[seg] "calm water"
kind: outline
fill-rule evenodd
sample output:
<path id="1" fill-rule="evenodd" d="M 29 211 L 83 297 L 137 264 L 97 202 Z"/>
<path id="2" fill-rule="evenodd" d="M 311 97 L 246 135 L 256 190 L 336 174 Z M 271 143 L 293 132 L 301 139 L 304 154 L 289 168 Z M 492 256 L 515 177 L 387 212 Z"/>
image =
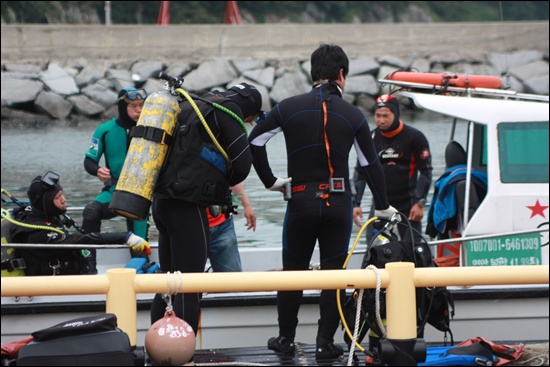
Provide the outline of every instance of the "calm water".
<path id="1" fill-rule="evenodd" d="M 26 191 L 33 178 L 50 170 L 60 174 L 69 207 L 82 207 L 99 192 L 102 186 L 98 179 L 87 174 L 83 167 L 84 155 L 88 148 L 92 134 L 100 121 L 82 123 L 76 127 L 46 127 L 22 129 L 1 127 L 1 187 L 20 200 L 27 200 Z M 247 231 L 242 214 L 235 217 L 235 223 L 241 247 L 279 247 L 281 242 L 281 231 L 285 208 L 285 203 L 281 194 L 272 192 L 264 188 L 253 169 L 244 184 L 258 218 L 256 231 Z M 423 131 L 430 143 L 433 157 L 434 173 L 434 181 L 444 172 L 444 150 L 450 135 L 452 119 L 425 112 L 417 113 L 402 113 L 402 120 Z M 273 172 L 280 177 L 286 177 L 286 156 L 283 135 L 279 134 L 268 143 L 268 150 Z M 102 231 L 125 231 L 124 217 L 117 218 L 103 222 Z M 367 190 L 362 202 L 364 211 L 368 210 L 371 193 Z M 81 222 L 81 211 L 68 212 L 77 222 Z M 151 219 L 151 240 L 156 240 L 158 234 Z M 353 168 L 356 156 L 353 150 L 350 159 L 350 167 Z M 358 226 L 354 226 L 352 243 L 359 230 Z M 368 119 L 372 130 L 374 123 L 372 117 Z"/>

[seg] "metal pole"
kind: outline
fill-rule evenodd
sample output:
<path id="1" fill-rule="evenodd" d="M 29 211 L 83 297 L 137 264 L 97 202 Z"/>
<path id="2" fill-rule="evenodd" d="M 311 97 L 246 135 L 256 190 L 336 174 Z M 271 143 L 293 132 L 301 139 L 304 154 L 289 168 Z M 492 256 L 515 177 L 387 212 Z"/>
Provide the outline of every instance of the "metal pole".
<path id="1" fill-rule="evenodd" d="M 111 18 L 111 9 L 110 5 L 111 1 L 105 1 L 105 25 L 109 26 L 112 25 Z"/>

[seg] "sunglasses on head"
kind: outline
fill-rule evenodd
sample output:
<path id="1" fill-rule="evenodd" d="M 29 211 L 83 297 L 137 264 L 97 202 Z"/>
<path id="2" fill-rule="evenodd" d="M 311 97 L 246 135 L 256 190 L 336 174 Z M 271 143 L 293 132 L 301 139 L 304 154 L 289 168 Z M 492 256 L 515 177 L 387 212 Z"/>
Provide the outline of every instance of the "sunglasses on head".
<path id="1" fill-rule="evenodd" d="M 129 89 L 131 90 L 126 90 L 125 94 L 117 99 L 120 100 L 124 100 L 129 103 L 129 102 L 139 100 L 145 100 L 148 96 L 146 91 L 143 89 Z"/>

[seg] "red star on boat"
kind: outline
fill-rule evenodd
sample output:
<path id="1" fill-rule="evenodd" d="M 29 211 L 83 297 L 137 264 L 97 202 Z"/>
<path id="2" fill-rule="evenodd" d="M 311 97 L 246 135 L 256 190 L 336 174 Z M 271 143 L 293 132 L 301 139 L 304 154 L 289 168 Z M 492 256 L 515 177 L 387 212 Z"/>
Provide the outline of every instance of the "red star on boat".
<path id="1" fill-rule="evenodd" d="M 526 207 L 533 211 L 532 212 L 530 219 L 537 215 L 539 215 L 546 219 L 544 212 L 548 207 L 549 206 L 544 206 L 540 204 L 538 198 L 534 206 L 528 206 Z"/>

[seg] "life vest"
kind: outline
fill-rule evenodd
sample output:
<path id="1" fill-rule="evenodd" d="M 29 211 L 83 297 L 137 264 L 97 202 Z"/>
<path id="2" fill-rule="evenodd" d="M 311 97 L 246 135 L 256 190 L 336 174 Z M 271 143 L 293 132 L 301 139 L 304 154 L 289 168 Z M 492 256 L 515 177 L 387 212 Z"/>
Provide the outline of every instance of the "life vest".
<path id="1" fill-rule="evenodd" d="M 24 262 L 25 274 L 33 276 L 38 275 L 74 275 L 83 274 L 86 268 L 86 263 L 84 257 L 80 251 L 76 249 L 50 248 L 19 248 L 17 251 Z M 17 224 L 13 224 L 10 229 L 11 239 L 23 243 L 27 243 L 26 236 L 35 231 L 41 231 L 48 230 L 45 220 L 36 216 L 28 209 L 13 213 L 14 219 Z M 55 225 L 50 226 L 52 231 L 65 227 L 59 220 Z"/>
<path id="2" fill-rule="evenodd" d="M 154 195 L 158 197 L 168 197 L 204 206 L 226 204 L 231 202 L 231 195 L 228 177 L 229 177 L 231 168 L 206 131 L 193 107 L 188 103 L 181 103 L 181 110 L 171 146 L 159 176 Z M 194 100 L 201 114 L 215 132 L 219 130 L 216 114 L 225 113 L 216 109 L 212 104 L 199 100 Z M 230 99 L 218 96 L 210 95 L 203 98 L 221 105 Z"/>

